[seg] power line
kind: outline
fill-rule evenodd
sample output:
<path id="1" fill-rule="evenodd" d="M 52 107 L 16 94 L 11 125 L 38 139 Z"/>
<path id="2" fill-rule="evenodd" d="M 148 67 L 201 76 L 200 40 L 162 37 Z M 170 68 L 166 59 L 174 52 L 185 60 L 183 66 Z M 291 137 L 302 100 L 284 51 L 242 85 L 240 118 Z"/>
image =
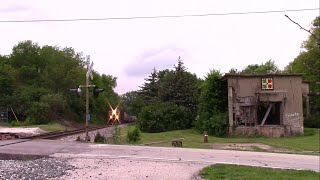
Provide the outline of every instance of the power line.
<path id="1" fill-rule="evenodd" d="M 192 17 L 196 17 L 217 16 L 238 15 L 257 14 L 261 14 L 278 13 L 289 12 L 310 11 L 319 10 L 320 8 L 310 8 L 308 9 L 297 9 L 279 10 L 259 11 L 244 12 L 240 12 L 220 13 L 198 14 L 194 14 L 176 15 L 153 16 L 145 16 L 125 17 L 114 17 L 106 18 L 108 17 L 102 18 L 88 18 L 68 19 L 42 19 L 22 20 L 0 20 L 0 23 L 23 23 L 44 22 L 61 22 L 82 21 L 96 21 L 117 20 L 122 20 L 143 19 L 151 19 L 172 18 L 177 18 Z"/>

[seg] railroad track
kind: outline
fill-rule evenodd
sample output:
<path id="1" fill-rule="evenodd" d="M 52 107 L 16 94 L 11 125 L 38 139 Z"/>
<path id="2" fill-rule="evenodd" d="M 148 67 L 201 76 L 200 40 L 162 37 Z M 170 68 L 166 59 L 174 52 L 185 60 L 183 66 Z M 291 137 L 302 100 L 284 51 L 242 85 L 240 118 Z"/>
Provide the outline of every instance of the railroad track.
<path id="1" fill-rule="evenodd" d="M 40 134 L 36 135 L 29 136 L 25 137 L 21 137 L 20 139 L 54 139 L 66 136 L 82 133 L 86 132 L 86 131 L 85 127 L 84 129 L 80 129 L 65 131 L 54 131 Z M 96 127 L 88 128 L 88 131 L 91 131 L 101 129 L 108 127 L 109 126 L 106 126 L 102 127 Z"/>

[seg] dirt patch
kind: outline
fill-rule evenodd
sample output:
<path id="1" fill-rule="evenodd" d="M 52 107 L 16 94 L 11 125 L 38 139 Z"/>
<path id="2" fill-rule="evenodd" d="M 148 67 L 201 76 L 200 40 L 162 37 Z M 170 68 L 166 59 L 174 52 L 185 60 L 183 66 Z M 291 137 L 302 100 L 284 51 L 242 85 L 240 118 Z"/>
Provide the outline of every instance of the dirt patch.
<path id="1" fill-rule="evenodd" d="M 252 151 L 258 151 L 275 152 L 281 152 L 292 153 L 295 151 L 287 149 L 275 147 L 260 143 L 215 143 L 217 144 L 212 144 L 212 148 L 214 149 L 229 150 L 233 150 Z"/>

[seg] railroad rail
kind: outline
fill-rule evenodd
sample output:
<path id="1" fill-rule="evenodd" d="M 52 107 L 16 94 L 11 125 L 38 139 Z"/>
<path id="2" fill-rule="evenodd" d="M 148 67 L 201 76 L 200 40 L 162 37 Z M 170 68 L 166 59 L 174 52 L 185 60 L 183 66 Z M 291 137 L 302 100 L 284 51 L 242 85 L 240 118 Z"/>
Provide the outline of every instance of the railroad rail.
<path id="1" fill-rule="evenodd" d="M 83 133 L 87 130 L 84 128 L 82 129 L 71 130 L 65 131 L 53 131 L 36 135 L 29 136 L 23 137 L 18 138 L 20 139 L 54 139 L 66 136 L 82 133 Z M 109 126 L 105 126 L 101 127 L 96 127 L 88 128 L 88 131 L 91 131 L 101 129 L 108 127 Z"/>

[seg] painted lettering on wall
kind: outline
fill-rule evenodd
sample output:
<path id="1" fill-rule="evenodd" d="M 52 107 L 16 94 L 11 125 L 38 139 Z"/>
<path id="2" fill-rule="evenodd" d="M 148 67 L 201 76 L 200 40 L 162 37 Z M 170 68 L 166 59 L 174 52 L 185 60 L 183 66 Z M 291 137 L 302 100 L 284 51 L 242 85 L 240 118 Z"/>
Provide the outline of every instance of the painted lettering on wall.
<path id="1" fill-rule="evenodd" d="M 297 112 L 293 113 L 286 113 L 285 116 L 287 123 L 293 126 L 299 127 L 297 126 L 302 126 L 302 118 L 299 113 L 295 113 Z"/>
<path id="2" fill-rule="evenodd" d="M 285 116 L 286 118 L 299 117 L 300 117 L 299 113 L 286 113 Z"/>

